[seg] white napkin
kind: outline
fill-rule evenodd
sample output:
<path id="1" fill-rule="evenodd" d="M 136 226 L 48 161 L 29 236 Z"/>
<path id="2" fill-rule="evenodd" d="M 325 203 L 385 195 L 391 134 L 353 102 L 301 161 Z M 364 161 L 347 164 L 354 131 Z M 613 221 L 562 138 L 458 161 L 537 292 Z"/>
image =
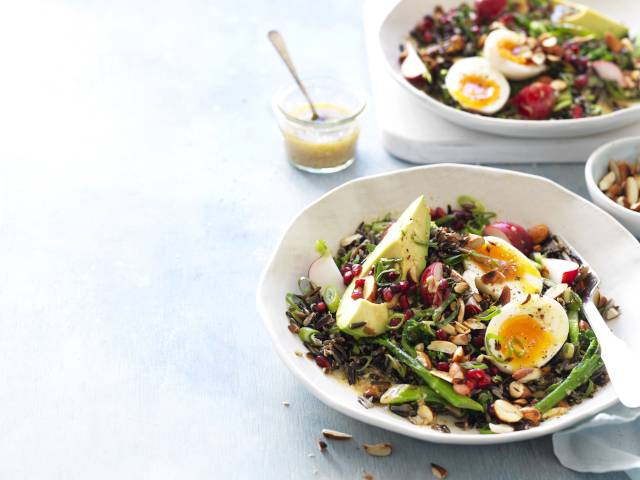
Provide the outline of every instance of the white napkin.
<path id="1" fill-rule="evenodd" d="M 640 480 L 640 409 L 629 409 L 619 404 L 572 428 L 553 434 L 553 446 L 555 455 L 563 466 L 576 471 L 600 473 L 614 471 L 624 471 L 634 480 Z"/>

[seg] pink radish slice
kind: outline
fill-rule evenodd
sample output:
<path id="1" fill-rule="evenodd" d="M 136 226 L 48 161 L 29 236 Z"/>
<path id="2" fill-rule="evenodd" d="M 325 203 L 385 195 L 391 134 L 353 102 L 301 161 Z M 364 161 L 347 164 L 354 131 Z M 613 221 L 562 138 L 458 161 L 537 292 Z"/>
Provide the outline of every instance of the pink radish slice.
<path id="1" fill-rule="evenodd" d="M 556 283 L 563 283 L 571 285 L 575 279 L 579 271 L 579 265 L 572 261 L 562 259 L 546 258 L 542 258 L 542 264 L 545 270 L 545 276 Z"/>
<path id="2" fill-rule="evenodd" d="M 501 238 L 507 241 L 519 250 L 526 254 L 530 254 L 532 247 L 532 239 L 526 229 L 517 224 L 509 222 L 495 222 L 484 228 L 484 234 Z"/>
<path id="3" fill-rule="evenodd" d="M 343 278 L 333 258 L 329 255 L 324 255 L 313 262 L 309 268 L 308 276 L 311 281 L 320 287 L 333 286 L 341 297 L 345 290 Z"/>
<path id="4" fill-rule="evenodd" d="M 441 262 L 434 262 L 426 268 L 421 277 L 419 292 L 421 296 L 426 304 L 429 306 L 435 305 L 436 306 L 440 305 L 448 293 L 448 284 L 444 277 L 444 264 Z"/>
<path id="5" fill-rule="evenodd" d="M 624 87 L 624 76 L 622 70 L 614 63 L 609 61 L 603 60 L 599 60 L 592 63 L 592 66 L 598 76 L 604 80 L 616 82 L 620 87 Z"/>
<path id="6" fill-rule="evenodd" d="M 411 43 L 407 43 L 406 48 L 408 53 L 401 65 L 401 74 L 408 80 L 414 82 L 423 80 L 423 75 L 428 71 L 424 63 L 418 54 L 415 48 Z"/>

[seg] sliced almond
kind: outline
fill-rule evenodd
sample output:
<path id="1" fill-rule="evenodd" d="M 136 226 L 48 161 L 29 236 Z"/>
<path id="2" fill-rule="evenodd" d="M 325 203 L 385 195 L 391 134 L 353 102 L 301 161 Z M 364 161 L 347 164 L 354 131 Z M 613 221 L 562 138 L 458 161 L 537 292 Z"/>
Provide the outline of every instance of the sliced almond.
<path id="1" fill-rule="evenodd" d="M 549 37 L 543 39 L 541 43 L 543 47 L 548 48 L 555 47 L 553 46 L 557 45 L 558 41 L 557 37 L 553 36 L 547 36 Z"/>
<path id="2" fill-rule="evenodd" d="M 456 362 L 452 362 L 450 365 L 449 370 L 448 372 L 450 377 L 454 380 L 454 382 L 457 380 L 463 380 L 465 377 L 464 373 L 461 366 Z"/>
<path id="3" fill-rule="evenodd" d="M 476 294 L 478 294 L 478 290 L 476 284 L 476 277 L 475 273 L 471 270 L 467 270 L 463 272 L 462 276 L 463 278 L 469 286 L 471 293 Z"/>
<path id="4" fill-rule="evenodd" d="M 454 285 L 453 289 L 455 293 L 459 293 L 459 294 L 463 293 L 467 290 L 469 289 L 469 285 L 465 282 L 459 282 Z"/>
<path id="5" fill-rule="evenodd" d="M 506 423 L 515 423 L 521 420 L 523 416 L 520 410 L 520 408 L 504 400 L 499 399 L 495 401 L 493 405 L 496 417 L 502 421 Z"/>
<path id="6" fill-rule="evenodd" d="M 531 237 L 532 242 L 535 244 L 539 244 L 543 242 L 548 238 L 549 234 L 549 227 L 545 224 L 538 224 L 531 227 L 528 232 Z"/>
<path id="7" fill-rule="evenodd" d="M 484 238 L 482 236 L 473 234 L 469 234 L 466 241 L 465 246 L 470 249 L 475 250 L 476 250 L 483 246 L 485 242 Z"/>
<path id="8" fill-rule="evenodd" d="M 490 285 L 499 283 L 503 283 L 506 281 L 506 277 L 500 271 L 496 270 L 492 270 L 479 277 L 483 284 Z"/>
<path id="9" fill-rule="evenodd" d="M 426 349 L 431 351 L 435 351 L 445 353 L 451 355 L 454 353 L 457 347 L 456 344 L 449 341 L 437 340 L 433 340 L 435 341 L 430 342 Z"/>
<path id="10" fill-rule="evenodd" d="M 626 200 L 629 204 L 633 204 L 637 202 L 639 197 L 639 188 L 637 183 L 634 177 L 630 176 L 625 179 L 625 196 Z"/>
<path id="11" fill-rule="evenodd" d="M 503 288 L 499 297 L 499 302 L 501 305 L 505 305 L 510 302 L 511 298 L 511 291 L 510 289 L 506 284 Z"/>
<path id="12" fill-rule="evenodd" d="M 465 396 L 470 396 L 472 391 L 470 387 L 465 383 L 459 383 L 453 385 L 453 389 L 457 394 Z"/>
<path id="13" fill-rule="evenodd" d="M 620 170 L 618 164 L 615 160 L 611 159 L 608 164 L 610 172 L 613 172 L 615 177 L 615 181 L 621 182 L 621 181 L 625 179 L 621 177 Z"/>
<path id="14" fill-rule="evenodd" d="M 366 453 L 372 456 L 381 457 L 389 456 L 392 452 L 392 447 L 391 443 L 384 442 L 386 443 L 370 444 L 363 444 L 363 447 Z"/>
<path id="15" fill-rule="evenodd" d="M 430 372 L 432 375 L 442 379 L 448 382 L 449 383 L 453 383 L 453 379 L 451 377 L 448 373 L 449 372 L 444 372 L 436 369 L 432 369 Z"/>
<path id="16" fill-rule="evenodd" d="M 559 62 L 561 59 L 561 57 L 557 55 L 553 54 L 548 54 L 547 56 L 547 60 L 550 62 Z"/>
<path id="17" fill-rule="evenodd" d="M 565 414 L 569 411 L 569 407 L 555 407 L 542 414 L 542 418 L 546 420 L 547 419 L 560 416 Z"/>
<path id="18" fill-rule="evenodd" d="M 489 423 L 489 427 L 490 431 L 496 434 L 507 433 L 513 432 L 515 430 L 512 426 L 504 424 L 499 424 Z"/>
<path id="19" fill-rule="evenodd" d="M 441 329 L 444 331 L 449 335 L 453 335 L 457 334 L 457 333 L 454 326 L 451 324 L 446 324 L 441 327 Z"/>
<path id="20" fill-rule="evenodd" d="M 423 424 L 428 424 L 432 423 L 435 417 L 433 412 L 430 407 L 424 404 L 423 404 L 418 407 L 417 412 L 418 416 L 423 419 Z"/>
<path id="21" fill-rule="evenodd" d="M 434 367 L 433 366 L 430 358 L 427 354 L 422 351 L 416 351 L 416 359 L 426 368 L 430 370 Z"/>
<path id="22" fill-rule="evenodd" d="M 364 299 L 371 302 L 376 299 L 377 291 L 377 284 L 375 280 L 374 276 L 370 275 L 365 278 L 364 286 L 362 290 L 363 296 Z"/>
<path id="23" fill-rule="evenodd" d="M 472 318 L 473 319 L 471 319 L 466 320 L 462 323 L 472 330 L 482 330 L 486 329 L 486 324 Z"/>
<path id="24" fill-rule="evenodd" d="M 620 314 L 619 310 L 615 307 L 610 307 L 605 313 L 605 319 L 608 320 L 612 320 L 618 317 Z"/>
<path id="25" fill-rule="evenodd" d="M 546 297 L 554 299 L 560 296 L 565 292 L 568 287 L 568 285 L 564 283 L 554 285 L 545 292 L 544 297 Z"/>
<path id="26" fill-rule="evenodd" d="M 465 356 L 464 350 L 462 346 L 458 346 L 452 356 L 452 361 L 455 362 L 459 362 L 463 360 Z"/>
<path id="27" fill-rule="evenodd" d="M 454 323 L 454 327 L 457 333 L 460 334 L 465 334 L 470 333 L 471 329 L 462 323 L 458 321 Z M 463 303 L 462 308 L 464 308 L 464 304 Z"/>
<path id="28" fill-rule="evenodd" d="M 542 373 L 540 368 L 522 368 L 516 371 L 512 374 L 512 378 L 522 383 L 527 383 L 539 379 Z"/>
<path id="29" fill-rule="evenodd" d="M 419 281 L 418 276 L 417 269 L 415 265 L 414 265 L 409 269 L 408 273 L 408 277 L 415 283 L 418 283 Z"/>
<path id="30" fill-rule="evenodd" d="M 348 440 L 352 438 L 352 435 L 345 433 L 329 429 L 323 429 L 322 434 L 325 438 L 333 440 Z"/>
<path id="31" fill-rule="evenodd" d="M 554 79 L 550 84 L 550 85 L 554 90 L 558 91 L 562 91 L 566 89 L 567 85 L 565 81 L 558 79 Z"/>
<path id="32" fill-rule="evenodd" d="M 520 409 L 524 419 L 534 424 L 536 424 L 540 422 L 542 416 L 540 412 L 537 408 L 533 407 L 524 407 Z"/>
<path id="33" fill-rule="evenodd" d="M 514 399 L 519 399 L 523 397 L 528 393 L 528 389 L 523 383 L 516 381 L 512 381 L 509 385 L 509 395 Z"/>
<path id="34" fill-rule="evenodd" d="M 622 43 L 613 33 L 609 32 L 605 32 L 603 39 L 610 51 L 614 53 L 619 53 L 622 48 Z"/>
<path id="35" fill-rule="evenodd" d="M 461 334 L 455 335 L 450 337 L 450 342 L 456 345 L 468 345 L 470 342 L 470 336 L 467 332 L 467 334 Z"/>
<path id="36" fill-rule="evenodd" d="M 431 463 L 431 470 L 434 477 L 438 479 L 443 479 L 447 478 L 448 474 L 447 470 L 441 466 L 433 463 Z"/>
<path id="37" fill-rule="evenodd" d="M 352 243 L 360 241 L 363 237 L 361 234 L 355 234 L 347 236 L 342 239 L 341 238 L 340 244 L 342 247 L 346 247 L 352 244 Z"/>
<path id="38" fill-rule="evenodd" d="M 536 65 L 540 65 L 544 64 L 546 59 L 546 55 L 541 52 L 537 52 L 533 54 L 531 58 L 532 62 L 536 64 Z"/>

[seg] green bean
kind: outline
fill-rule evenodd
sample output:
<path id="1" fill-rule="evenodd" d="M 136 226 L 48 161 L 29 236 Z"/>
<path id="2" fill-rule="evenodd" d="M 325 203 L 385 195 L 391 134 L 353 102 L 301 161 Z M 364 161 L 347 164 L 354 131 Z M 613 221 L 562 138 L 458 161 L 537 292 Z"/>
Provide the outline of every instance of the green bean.
<path id="1" fill-rule="evenodd" d="M 433 320 L 437 322 L 442 315 L 446 309 L 451 303 L 457 299 L 457 294 L 456 294 L 452 292 L 444 301 L 440 306 L 435 309 L 433 316 Z"/>
<path id="2" fill-rule="evenodd" d="M 448 403 L 455 407 L 472 410 L 480 412 L 484 411 L 483 407 L 477 402 L 469 397 L 456 393 L 453 389 L 452 385 L 444 380 L 437 377 L 432 374 L 417 360 L 396 345 L 387 338 L 378 338 L 373 340 L 377 344 L 383 346 L 394 356 L 414 371 L 425 383 Z"/>
<path id="3" fill-rule="evenodd" d="M 434 391 L 429 387 L 425 385 L 396 384 L 391 386 L 380 398 L 380 404 L 399 404 L 408 403 L 420 400 L 433 404 L 445 404 L 444 400 Z"/>
<path id="4" fill-rule="evenodd" d="M 569 333 L 568 335 L 570 343 L 577 347 L 579 344 L 579 328 L 578 311 L 572 310 L 568 312 L 569 328 Z"/>
<path id="5" fill-rule="evenodd" d="M 590 380 L 591 376 L 604 365 L 602 360 L 596 352 L 598 344 L 596 340 L 592 340 L 582 361 L 576 365 L 566 378 L 561 382 L 541 400 L 534 405 L 541 413 L 545 413 L 556 405 L 561 401 L 569 394 L 585 383 Z"/>

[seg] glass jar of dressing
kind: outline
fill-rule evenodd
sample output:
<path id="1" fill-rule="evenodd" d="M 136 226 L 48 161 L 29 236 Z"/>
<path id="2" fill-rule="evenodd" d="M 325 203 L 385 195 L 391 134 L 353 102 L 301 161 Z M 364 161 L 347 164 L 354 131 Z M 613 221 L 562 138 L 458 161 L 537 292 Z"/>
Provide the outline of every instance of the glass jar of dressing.
<path id="1" fill-rule="evenodd" d="M 304 83 L 321 119 L 311 121 L 312 113 L 306 100 L 295 84 L 280 90 L 274 96 L 273 107 L 283 139 L 288 159 L 294 166 L 302 170 L 315 173 L 327 173 L 339 171 L 353 164 L 359 131 L 358 118 L 366 106 L 363 94 L 329 78 L 312 78 Z"/>

